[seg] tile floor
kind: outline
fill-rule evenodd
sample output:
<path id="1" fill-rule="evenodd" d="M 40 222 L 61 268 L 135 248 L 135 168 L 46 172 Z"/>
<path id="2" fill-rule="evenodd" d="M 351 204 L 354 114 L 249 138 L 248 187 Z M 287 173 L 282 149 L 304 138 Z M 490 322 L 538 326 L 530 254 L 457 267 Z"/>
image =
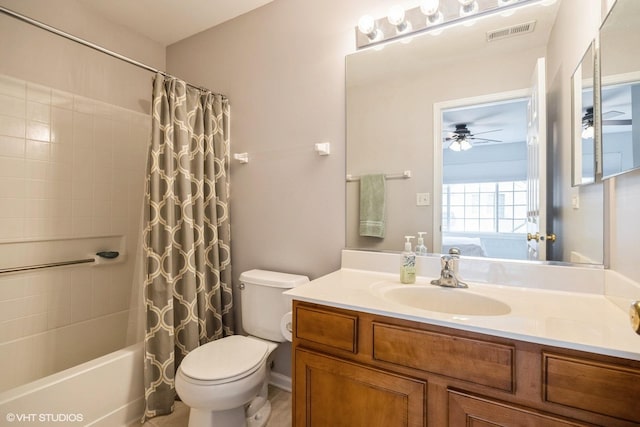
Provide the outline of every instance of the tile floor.
<path id="1" fill-rule="evenodd" d="M 291 427 L 291 393 L 269 385 L 269 392 L 268 397 L 272 405 L 272 411 L 266 427 Z M 177 400 L 174 412 L 169 415 L 156 417 L 144 423 L 142 427 L 187 427 L 188 421 L 189 409 L 181 402 Z"/>

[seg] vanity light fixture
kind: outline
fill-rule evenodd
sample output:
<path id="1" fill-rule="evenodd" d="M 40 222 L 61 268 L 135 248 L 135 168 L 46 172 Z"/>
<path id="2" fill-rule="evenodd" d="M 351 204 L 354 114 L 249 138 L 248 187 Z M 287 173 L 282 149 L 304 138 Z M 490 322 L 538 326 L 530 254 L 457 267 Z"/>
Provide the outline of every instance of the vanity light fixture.
<path id="1" fill-rule="evenodd" d="M 369 15 L 364 15 L 359 19 L 356 31 L 356 48 L 361 49 L 372 46 L 381 47 L 384 42 L 395 40 L 410 41 L 409 36 L 425 32 L 435 35 L 447 28 L 458 24 L 471 25 L 480 18 L 494 14 L 510 15 L 520 8 L 537 5 L 538 6 L 556 2 L 558 0 L 420 0 L 417 7 L 406 9 L 398 5 L 391 7 L 388 11 L 388 15 L 377 19 Z"/>

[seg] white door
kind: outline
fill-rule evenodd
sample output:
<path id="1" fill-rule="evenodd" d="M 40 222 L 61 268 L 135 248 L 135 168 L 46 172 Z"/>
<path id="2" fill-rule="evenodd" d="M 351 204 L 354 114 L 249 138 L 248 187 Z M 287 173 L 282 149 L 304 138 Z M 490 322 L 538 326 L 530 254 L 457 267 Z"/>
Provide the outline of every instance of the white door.
<path id="1" fill-rule="evenodd" d="M 532 77 L 531 90 L 528 107 L 527 152 L 528 159 L 527 178 L 528 193 L 527 212 L 527 226 L 528 260 L 546 260 L 547 238 L 547 228 L 546 213 L 547 205 L 546 178 L 547 174 L 546 167 L 546 117 L 545 58 L 539 58 Z"/>

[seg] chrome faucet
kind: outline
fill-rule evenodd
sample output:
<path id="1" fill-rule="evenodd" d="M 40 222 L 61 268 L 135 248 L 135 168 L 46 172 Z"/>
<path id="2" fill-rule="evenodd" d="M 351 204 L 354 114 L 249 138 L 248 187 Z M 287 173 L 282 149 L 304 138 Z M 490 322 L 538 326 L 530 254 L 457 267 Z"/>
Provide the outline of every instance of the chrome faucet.
<path id="1" fill-rule="evenodd" d="M 430 281 L 432 285 L 436 285 L 444 287 L 459 288 L 468 288 L 468 285 L 459 279 L 458 274 L 459 266 L 460 252 L 458 248 L 453 247 L 449 251 L 449 255 L 443 255 L 441 258 L 441 278 Z"/>

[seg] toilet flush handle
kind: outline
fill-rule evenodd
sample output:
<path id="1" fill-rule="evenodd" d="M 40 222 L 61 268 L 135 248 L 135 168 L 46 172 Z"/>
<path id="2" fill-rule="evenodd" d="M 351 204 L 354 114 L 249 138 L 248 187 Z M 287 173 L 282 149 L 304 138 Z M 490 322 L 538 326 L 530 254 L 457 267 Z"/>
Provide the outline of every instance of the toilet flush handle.
<path id="1" fill-rule="evenodd" d="M 239 285 L 239 289 L 242 290 L 246 289 L 245 288 L 245 284 L 241 282 Z"/>

